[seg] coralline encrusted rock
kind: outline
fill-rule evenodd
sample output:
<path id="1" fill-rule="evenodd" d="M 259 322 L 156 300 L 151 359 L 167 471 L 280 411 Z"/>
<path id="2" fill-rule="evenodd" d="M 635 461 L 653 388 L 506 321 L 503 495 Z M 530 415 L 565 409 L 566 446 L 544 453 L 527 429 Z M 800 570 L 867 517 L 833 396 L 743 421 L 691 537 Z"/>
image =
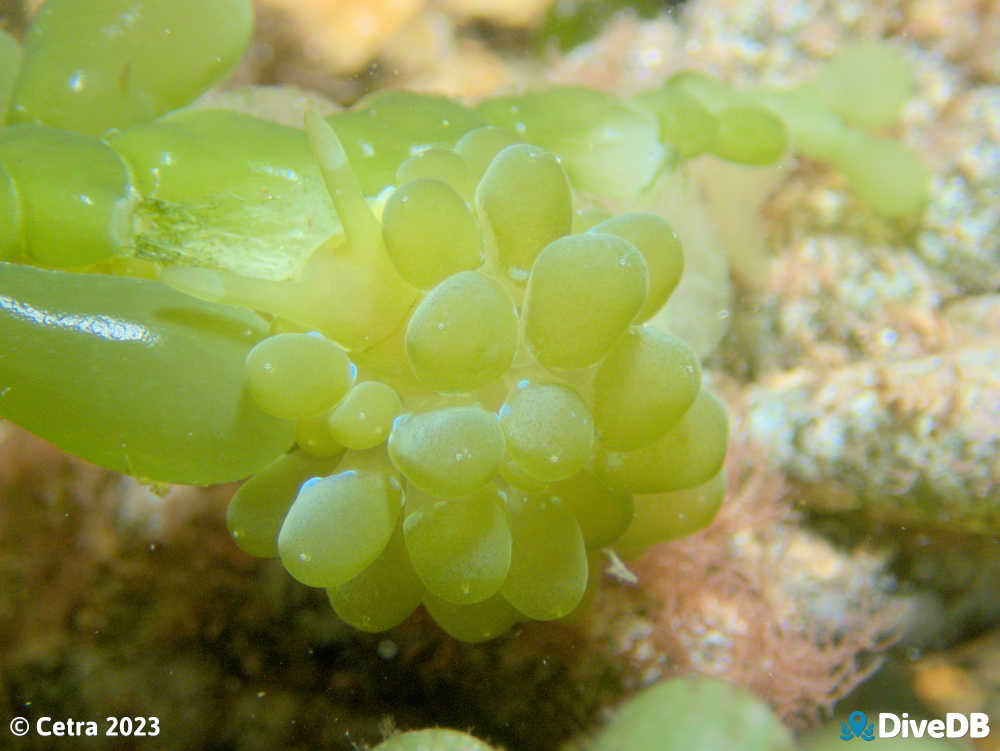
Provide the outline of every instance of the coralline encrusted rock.
<path id="1" fill-rule="evenodd" d="M 746 395 L 746 424 L 751 436 L 769 448 L 772 459 L 794 479 L 809 487 L 811 503 L 829 510 L 862 508 L 873 518 L 984 532 L 1000 530 L 1000 340 L 984 340 L 934 355 L 898 362 L 865 362 L 828 373 L 803 369 L 778 374 L 750 388 Z"/>
<path id="2" fill-rule="evenodd" d="M 917 247 L 929 264 L 944 271 L 966 288 L 974 292 L 994 291 L 1000 288 L 1000 84 L 1000 69 L 993 76 L 993 85 L 978 84 L 968 89 L 960 83 L 943 102 L 930 101 L 927 105 L 928 137 L 940 140 L 945 149 L 939 149 L 932 192 L 933 198 L 925 215 L 917 241 Z M 943 78 L 944 71 L 928 71 Z"/>
<path id="3" fill-rule="evenodd" d="M 786 497 L 787 485 L 745 433 L 736 429 L 727 462 L 730 494 L 717 519 L 705 530 L 689 537 L 659 544 L 629 565 L 638 577 L 630 600 L 636 608 L 631 629 L 615 628 L 618 650 L 645 683 L 664 675 L 692 672 L 716 676 L 748 688 L 771 704 L 786 723 L 799 728 L 812 725 L 832 711 L 834 704 L 879 668 L 881 654 L 900 636 L 910 605 L 889 594 L 883 556 L 861 548 L 849 553 L 800 526 Z M 611 588 L 598 600 L 596 622 L 614 612 L 610 606 L 620 594 Z"/>

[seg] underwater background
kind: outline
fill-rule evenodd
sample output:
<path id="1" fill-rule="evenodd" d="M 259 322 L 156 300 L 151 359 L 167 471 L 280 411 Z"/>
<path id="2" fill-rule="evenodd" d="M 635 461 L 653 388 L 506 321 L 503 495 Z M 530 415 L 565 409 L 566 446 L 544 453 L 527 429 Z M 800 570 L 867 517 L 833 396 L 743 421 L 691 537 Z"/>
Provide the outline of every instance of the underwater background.
<path id="1" fill-rule="evenodd" d="M 795 150 L 775 165 L 747 167 L 704 157 L 690 161 L 690 184 L 655 195 L 642 208 L 682 216 L 705 249 L 699 285 L 686 291 L 688 306 L 675 320 L 702 356 L 707 379 L 729 408 L 728 497 L 713 524 L 693 536 L 657 545 L 627 565 L 609 556 L 589 612 L 568 622 L 522 624 L 496 640 L 473 646 L 451 640 L 422 610 L 386 634 L 364 635 L 337 621 L 324 593 L 295 583 L 274 560 L 252 559 L 234 545 L 225 524 L 226 506 L 236 487 L 151 487 L 68 456 L 11 424 L 0 421 L 0 703 L 7 716 L 102 719 L 108 715 L 159 718 L 158 738 L 78 739 L 3 736 L 2 748 L 368 749 L 401 730 L 438 726 L 463 730 L 507 751 L 652 751 L 669 747 L 697 749 L 839 748 L 852 711 L 938 718 L 949 712 L 1000 714 L 1000 4 L 986 0 L 601 2 L 584 0 L 258 0 L 253 44 L 237 71 L 201 103 L 262 112 L 299 127 L 308 106 L 329 113 L 381 88 L 437 93 L 464 100 L 555 85 L 578 84 L 625 97 L 659 86 L 680 69 L 704 70 L 738 89 L 799 86 L 846 45 L 880 39 L 905 58 L 913 88 L 895 123 L 876 129 L 916 153 L 930 174 L 925 205 L 903 216 L 882 216 L 857 198 L 849 177 Z M 729 726 L 723 737 L 649 735 L 609 723 L 623 703 L 658 680 L 708 675 L 747 691 L 731 695 L 687 683 L 679 696 L 709 696 L 689 707 L 673 696 L 645 711 L 699 727 Z M 871 747 L 1000 749 L 1000 731 L 975 741 L 878 740 Z M 9 0 L 0 4 L 4 27 L 19 39 L 36 8 Z"/>

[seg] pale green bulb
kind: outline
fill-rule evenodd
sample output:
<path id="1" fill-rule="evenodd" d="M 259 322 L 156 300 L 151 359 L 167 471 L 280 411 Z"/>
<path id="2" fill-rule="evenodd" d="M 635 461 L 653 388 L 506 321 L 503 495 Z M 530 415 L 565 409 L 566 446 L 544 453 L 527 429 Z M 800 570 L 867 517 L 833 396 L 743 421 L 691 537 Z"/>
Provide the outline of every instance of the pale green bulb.
<path id="1" fill-rule="evenodd" d="M 525 336 L 535 356 L 545 367 L 563 369 L 581 368 L 594 364 L 606 354 L 634 320 L 646 301 L 649 285 L 649 272 L 641 252 L 631 243 L 615 235 L 588 232 L 584 234 L 564 237 L 548 245 L 539 255 L 532 269 L 524 302 Z"/>
<path id="2" fill-rule="evenodd" d="M 508 455 L 515 464 L 530 476 L 542 482 L 551 482 L 568 478 L 577 472 L 589 460 L 594 444 L 594 423 L 586 404 L 574 391 L 560 384 L 540 384 L 522 383 L 517 387 L 499 411 L 500 423 L 505 435 Z"/>
<path id="3" fill-rule="evenodd" d="M 632 327 L 599 365 L 594 381 L 593 394 L 594 417 L 601 443 L 608 449 L 631 450 L 650 444 L 671 429 L 693 403 L 701 385 L 701 368 L 697 355 L 683 340 L 656 329 L 645 327 Z"/>
<path id="4" fill-rule="evenodd" d="M 379 381 L 367 381 L 355 385 L 334 409 L 326 422 L 331 435 L 338 442 L 351 450 L 365 450 L 373 448 L 385 442 L 391 430 L 393 421 L 402 412 L 402 406 L 399 396 L 392 387 Z"/>
<path id="5" fill-rule="evenodd" d="M 450 499 L 435 498 L 414 490 L 408 491 L 403 524 L 407 549 L 415 570 L 428 591 L 439 598 L 455 604 L 469 604 L 484 601 L 496 594 L 506 578 L 511 558 L 511 534 L 501 494 L 492 483 L 469 497 Z"/>
<path id="6" fill-rule="evenodd" d="M 378 633 L 393 628 L 407 618 L 419 605 L 424 593 L 424 588 L 412 567 L 403 539 L 401 528 L 397 525 L 386 547 L 374 562 L 358 575 L 345 583 L 327 590 L 329 600 L 334 611 L 340 619 L 349 625 L 362 631 Z"/>
<path id="7" fill-rule="evenodd" d="M 258 343 L 249 353 L 246 360 L 248 390 L 261 409 L 269 414 L 287 419 L 299 419 L 315 415 L 331 407 L 350 387 L 355 371 L 345 352 L 333 342 L 317 334 L 301 334 L 290 333 L 271 336 Z"/>
<path id="8" fill-rule="evenodd" d="M 388 543 L 397 522 L 403 502 L 403 492 L 395 478 L 383 472 L 367 470 L 348 470 L 329 477 L 313 479 L 303 485 L 284 520 L 278 538 L 278 550 L 283 565 L 294 578 L 309 586 L 326 588 L 337 587 L 357 577 L 377 559 Z"/>
<path id="9" fill-rule="evenodd" d="M 433 496 L 456 497 L 469 495 L 482 488 L 498 469 L 504 454 L 504 437 L 495 414 L 475 406 L 460 406 L 436 409 L 421 413 L 401 415 L 396 420 L 388 442 L 389 455 L 396 468 L 417 488 Z"/>
<path id="10" fill-rule="evenodd" d="M 513 539 L 513 545 L 510 570 L 501 591 L 504 598 L 520 612 L 535 620 L 553 620 L 569 614 L 580 602 L 586 589 L 589 569 L 584 541 L 579 525 L 566 503 L 559 498 L 544 494 L 526 496 L 512 491 L 508 496 L 508 511 Z"/>
<path id="11" fill-rule="evenodd" d="M 421 382 L 435 391 L 469 392 L 496 379 L 508 370 L 514 358 L 518 342 L 518 322 L 514 302 L 499 282 L 481 273 L 468 271 L 453 275 L 432 289 L 416 308 L 407 325 L 405 340 L 407 357 L 414 373 Z"/>

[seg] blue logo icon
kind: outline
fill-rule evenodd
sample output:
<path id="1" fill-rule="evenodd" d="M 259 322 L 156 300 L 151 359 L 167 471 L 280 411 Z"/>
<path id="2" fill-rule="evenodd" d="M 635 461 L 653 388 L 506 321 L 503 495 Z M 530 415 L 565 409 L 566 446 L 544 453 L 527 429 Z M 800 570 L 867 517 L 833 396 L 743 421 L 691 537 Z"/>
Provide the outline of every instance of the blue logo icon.
<path id="1" fill-rule="evenodd" d="M 871 742 L 874 738 L 874 723 L 869 724 L 865 713 L 859 711 L 855 711 L 850 714 L 846 723 L 842 722 L 842 726 L 841 739 L 845 741 L 851 740 L 856 737 Z"/>

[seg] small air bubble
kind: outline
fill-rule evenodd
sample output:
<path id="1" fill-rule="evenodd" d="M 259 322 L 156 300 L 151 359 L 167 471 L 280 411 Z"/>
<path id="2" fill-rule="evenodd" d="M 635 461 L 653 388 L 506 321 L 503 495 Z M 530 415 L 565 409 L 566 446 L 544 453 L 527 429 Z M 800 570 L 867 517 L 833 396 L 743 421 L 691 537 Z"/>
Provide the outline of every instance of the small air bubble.
<path id="1" fill-rule="evenodd" d="M 298 559 L 302 562 L 311 562 L 311 557 L 308 553 L 302 552 L 298 554 Z"/>
<path id="2" fill-rule="evenodd" d="M 380 641 L 377 647 L 377 653 L 382 659 L 389 660 L 395 658 L 399 652 L 399 646 L 394 641 L 387 639 Z"/>
<path id="3" fill-rule="evenodd" d="M 81 91 L 85 85 L 85 74 L 83 70 L 75 70 L 69 79 L 69 88 L 76 92 Z"/>

